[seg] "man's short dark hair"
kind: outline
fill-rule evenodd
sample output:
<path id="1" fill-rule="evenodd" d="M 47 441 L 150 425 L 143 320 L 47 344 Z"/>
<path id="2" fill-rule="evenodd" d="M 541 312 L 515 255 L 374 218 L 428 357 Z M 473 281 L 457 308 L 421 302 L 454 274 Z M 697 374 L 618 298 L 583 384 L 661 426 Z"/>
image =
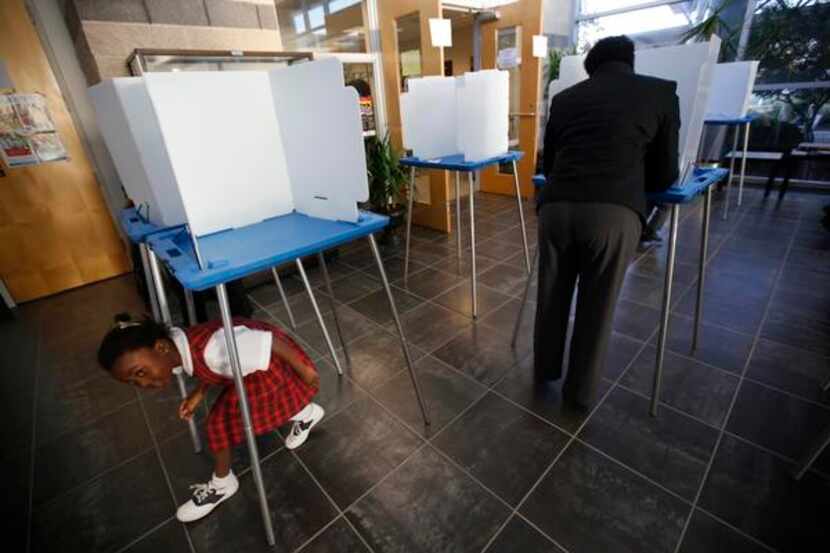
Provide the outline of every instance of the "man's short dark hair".
<path id="1" fill-rule="evenodd" d="M 632 40 L 623 34 L 618 36 L 606 37 L 597 42 L 591 49 L 587 55 L 584 62 L 584 66 L 590 77 L 602 64 L 609 62 L 622 62 L 628 64 L 633 70 L 634 64 L 634 44 Z"/>

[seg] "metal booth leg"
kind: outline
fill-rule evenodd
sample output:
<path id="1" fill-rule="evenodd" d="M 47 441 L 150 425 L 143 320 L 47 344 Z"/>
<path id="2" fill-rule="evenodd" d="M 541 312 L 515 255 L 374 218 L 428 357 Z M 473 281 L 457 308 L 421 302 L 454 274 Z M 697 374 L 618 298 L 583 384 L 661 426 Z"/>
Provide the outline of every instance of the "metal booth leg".
<path id="1" fill-rule="evenodd" d="M 225 284 L 219 284 L 216 289 L 226 340 L 226 345 L 233 374 L 233 378 L 238 397 L 239 405 L 250 458 L 252 472 L 259 499 L 262 518 L 265 529 L 268 545 L 275 545 L 275 537 L 262 475 L 256 441 L 252 426 L 250 412 L 243 380 L 239 355 L 233 329 L 233 325 Z"/>
<path id="2" fill-rule="evenodd" d="M 153 281 L 155 285 L 156 293 L 158 300 L 160 313 L 162 322 L 167 325 L 171 325 L 171 316 L 163 283 L 160 266 L 157 257 L 151 249 L 147 248 L 148 259 Z M 189 430 L 195 453 L 199 453 L 203 450 L 195 419 L 191 418 L 188 422 Z M 177 385 L 182 399 L 187 399 L 187 394 L 186 385 L 182 371 L 174 371 L 177 381 Z"/>
<path id="3" fill-rule="evenodd" d="M 291 328 L 296 330 L 296 322 L 286 294 L 282 285 L 280 277 L 276 267 L 272 267 L 272 274 L 279 293 L 284 306 L 287 312 Z"/>
<path id="4" fill-rule="evenodd" d="M 153 319 L 158 322 L 162 321 L 161 313 L 159 308 L 157 295 L 155 286 L 149 265 L 148 256 L 148 248 L 145 242 L 141 242 L 139 245 L 139 250 L 147 288 Z"/>
<path id="5" fill-rule="evenodd" d="M 524 289 L 518 314 L 514 327 L 511 340 L 511 348 L 515 350 L 516 345 L 521 322 L 532 282 L 532 280 L 536 271 L 539 252 L 537 248 L 531 263 L 531 270 L 528 276 L 526 284 Z"/>
<path id="6" fill-rule="evenodd" d="M 455 198 L 456 220 L 456 234 L 457 260 L 458 264 L 457 269 L 459 273 L 461 272 L 462 254 L 462 237 L 461 233 L 462 229 L 461 222 L 461 210 L 460 187 L 460 171 L 455 171 Z"/>
<path id="7" fill-rule="evenodd" d="M 739 183 L 739 190 L 737 204 L 740 207 L 742 203 L 743 188 L 746 170 L 748 147 L 750 132 L 750 123 L 746 123 L 744 136 L 743 153 Z M 736 130 L 736 137 L 737 135 L 737 128 Z"/>
<path id="8" fill-rule="evenodd" d="M 402 349 L 404 354 L 410 376 L 425 425 L 430 425 L 430 421 L 427 412 L 418 380 L 413 365 L 412 360 L 402 325 L 380 255 L 373 235 L 369 235 L 368 238 L 388 299 L 393 317 L 400 337 Z"/>
<path id="9" fill-rule="evenodd" d="M 520 188 L 516 160 L 513 160 L 512 165 L 514 179 L 515 191 L 517 200 L 518 210 L 521 228 L 523 245 L 525 255 L 526 267 L 528 274 L 532 273 L 532 268 L 529 251 L 525 220 L 523 210 L 521 191 Z"/>
<path id="10" fill-rule="evenodd" d="M 705 283 L 705 273 L 707 252 L 708 248 L 710 217 L 711 213 L 711 185 L 706 191 L 704 199 L 700 254 L 696 304 L 694 318 L 694 324 L 692 344 L 693 353 L 698 347 L 703 309 L 703 299 Z"/>
<path id="11" fill-rule="evenodd" d="M 662 375 L 666 340 L 668 331 L 676 253 L 677 236 L 679 223 L 679 204 L 673 204 L 671 210 L 670 239 L 668 247 L 667 260 L 660 327 L 658 337 L 657 352 L 653 385 L 650 410 L 651 416 L 656 416 L 660 395 L 662 380 Z"/>
<path id="12" fill-rule="evenodd" d="M 410 184 L 408 198 L 406 232 L 405 257 L 404 270 L 404 283 L 406 284 L 408 280 L 408 273 L 410 253 L 410 249 L 411 229 L 415 190 L 415 166 L 410 167 Z"/>
<path id="13" fill-rule="evenodd" d="M 733 141 L 732 156 L 730 160 L 730 166 L 726 189 L 726 196 L 724 201 L 723 220 L 728 220 L 729 201 L 730 199 L 731 185 L 733 178 L 735 159 L 736 154 L 737 156 L 737 151 L 739 128 L 735 126 Z"/>
<path id="14" fill-rule="evenodd" d="M 476 249 L 475 232 L 474 197 L 474 186 L 473 171 L 468 172 L 469 194 L 469 205 L 471 248 L 471 278 L 472 300 L 472 316 L 474 319 L 478 316 L 477 293 Z"/>
<path id="15" fill-rule="evenodd" d="M 198 323 L 195 307 L 193 293 L 191 290 L 184 288 L 184 294 L 187 314 L 189 326 L 192 326 Z"/>
<path id="16" fill-rule="evenodd" d="M 322 252 L 318 252 L 318 261 L 323 274 L 324 279 L 329 297 L 329 301 L 340 343 L 343 349 L 344 355 L 347 361 L 349 357 L 345 339 L 344 336 L 337 312 L 334 293 L 324 256 Z"/>
<path id="17" fill-rule="evenodd" d="M 343 372 L 332 341 L 327 329 L 317 302 L 311 287 L 301 259 L 297 258 L 296 263 L 297 267 L 302 279 L 310 300 L 328 348 L 336 368 L 339 375 L 343 375 Z"/>

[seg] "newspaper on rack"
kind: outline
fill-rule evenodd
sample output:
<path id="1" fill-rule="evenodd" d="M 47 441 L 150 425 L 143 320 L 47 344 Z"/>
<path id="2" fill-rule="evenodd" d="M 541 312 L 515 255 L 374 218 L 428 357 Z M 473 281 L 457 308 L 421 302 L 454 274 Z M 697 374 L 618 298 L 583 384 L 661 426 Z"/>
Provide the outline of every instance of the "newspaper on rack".
<path id="1" fill-rule="evenodd" d="M 0 158 L 7 167 L 17 167 L 64 159 L 68 157 L 65 147 L 57 133 L 44 96 L 38 93 L 24 94 L 13 94 L 0 94 Z"/>

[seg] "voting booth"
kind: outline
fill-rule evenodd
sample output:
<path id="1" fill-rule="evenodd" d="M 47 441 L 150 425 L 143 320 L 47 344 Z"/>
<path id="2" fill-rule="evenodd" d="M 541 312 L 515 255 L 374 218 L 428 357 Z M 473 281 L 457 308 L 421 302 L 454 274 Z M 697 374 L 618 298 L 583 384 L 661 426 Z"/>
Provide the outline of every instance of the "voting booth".
<path id="1" fill-rule="evenodd" d="M 368 200 L 368 185 L 358 93 L 344 84 L 342 62 L 330 58 L 263 72 L 188 72 L 150 73 L 143 77 L 107 80 L 89 89 L 102 132 L 126 191 L 142 214 L 161 230 L 146 236 L 157 293 L 164 302 L 157 261 L 163 262 L 186 290 L 216 289 L 265 530 L 268 543 L 274 545 L 275 538 L 247 404 L 225 283 L 294 260 L 340 374 L 340 365 L 300 258 L 317 254 L 327 287 L 335 323 L 339 327 L 330 280 L 323 259 L 323 251 L 359 238 L 368 239 L 398 331 L 411 380 L 426 425 L 429 420 L 390 287 L 373 234 L 388 226 L 388 217 L 359 211 L 356 203 Z M 339 333 L 344 354 L 348 355 L 343 335 Z"/>
<path id="2" fill-rule="evenodd" d="M 524 248 L 526 270 L 530 271 L 530 257 L 516 163 L 524 153 L 509 150 L 509 73 L 496 69 L 466 73 L 459 77 L 432 76 L 408 80 L 409 91 L 400 96 L 403 146 L 413 152 L 413 156 L 400 159 L 401 166 L 410 167 L 410 192 L 408 196 L 408 208 L 404 276 L 405 285 L 408 278 L 411 229 L 416 168 L 455 171 L 456 244 L 459 269 L 462 264 L 460 174 L 467 173 L 471 254 L 471 316 L 477 318 L 477 287 L 474 188 L 473 174 L 486 167 L 507 164 L 512 166 L 515 192 Z"/>
<path id="3" fill-rule="evenodd" d="M 751 123 L 754 117 L 748 114 L 749 105 L 759 64 L 758 60 L 717 64 L 713 74 L 712 89 L 706 111 L 706 125 L 711 126 L 722 126 L 734 128 L 732 149 L 728 156 L 730 160 L 727 190 L 723 211 L 723 219 L 728 218 L 732 179 L 734 171 L 735 160 L 740 154 L 741 164 L 737 205 L 741 206 L 746 168 Z M 739 132 L 742 127 L 744 131 L 742 153 L 738 151 Z"/>
<path id="4" fill-rule="evenodd" d="M 433 76 L 408 80 L 409 92 L 401 94 L 401 118 L 404 149 L 412 149 L 415 158 L 430 159 L 460 154 L 467 163 L 494 157 L 508 152 L 509 114 L 509 72 L 498 70 L 484 70 L 464 74 L 458 77 L 445 77 Z"/>
<path id="5" fill-rule="evenodd" d="M 679 157 L 678 167 L 682 169 L 691 166 L 696 160 L 703 126 L 721 41 L 719 37 L 713 37 L 707 42 L 700 42 L 675 46 L 641 49 L 635 52 L 635 73 L 642 74 L 676 82 L 681 122 L 678 147 Z M 587 73 L 584 68 L 584 55 L 564 56 L 560 68 L 559 80 L 552 81 L 549 89 L 551 98 L 557 93 L 588 78 Z"/>
<path id="6" fill-rule="evenodd" d="M 712 78 L 711 91 L 706 109 L 706 120 L 740 118 L 747 115 L 759 64 L 759 61 L 743 61 L 741 62 L 719 63 L 715 65 Z"/>
<path id="7" fill-rule="evenodd" d="M 151 222 L 164 226 L 187 224 L 195 237 L 250 224 L 294 211 L 318 218 L 356 222 L 358 217 L 357 202 L 368 200 L 368 182 L 357 91 L 344 85 L 341 62 L 333 58 L 262 72 L 198 72 L 150 73 L 143 77 L 111 79 L 89 89 L 102 131 L 127 193 L 137 205 L 145 205 Z"/>

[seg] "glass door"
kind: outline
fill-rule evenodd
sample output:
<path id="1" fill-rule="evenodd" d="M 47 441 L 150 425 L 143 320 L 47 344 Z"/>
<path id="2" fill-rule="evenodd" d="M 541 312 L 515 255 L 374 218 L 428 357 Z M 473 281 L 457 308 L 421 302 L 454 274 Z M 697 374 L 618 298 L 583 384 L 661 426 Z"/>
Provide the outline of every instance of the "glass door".
<path id="1" fill-rule="evenodd" d="M 525 156 L 517 163 L 520 188 L 523 196 L 531 196 L 533 192 L 531 180 L 535 168 L 539 122 L 537 115 L 539 111 L 540 64 L 539 59 L 532 56 L 532 36 L 541 33 L 541 0 L 521 0 L 500 9 L 501 16 L 499 20 L 483 24 L 481 30 L 481 69 L 497 69 L 507 71 L 509 75 L 509 149 L 523 151 Z M 515 195 L 515 188 L 512 164 L 504 164 L 495 168 L 489 168 L 481 172 L 480 190 L 487 192 Z"/>

